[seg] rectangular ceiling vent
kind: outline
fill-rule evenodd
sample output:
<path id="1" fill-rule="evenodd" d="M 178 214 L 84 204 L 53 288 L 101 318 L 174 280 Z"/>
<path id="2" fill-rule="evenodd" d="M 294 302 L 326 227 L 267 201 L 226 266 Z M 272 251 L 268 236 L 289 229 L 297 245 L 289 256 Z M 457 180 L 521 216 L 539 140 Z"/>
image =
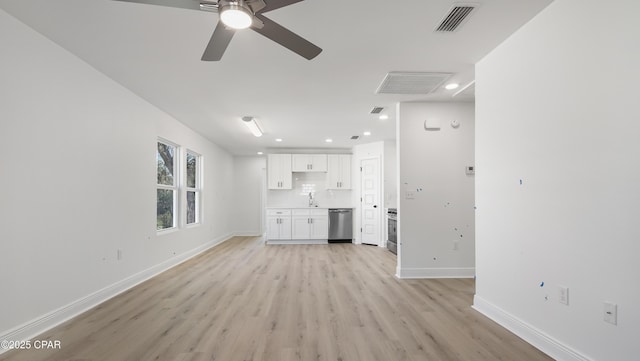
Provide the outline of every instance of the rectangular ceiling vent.
<path id="1" fill-rule="evenodd" d="M 359 136 L 358 135 L 354 135 L 353 137 L 352 135 L 350 139 L 353 140 L 358 140 L 359 138 Z"/>
<path id="2" fill-rule="evenodd" d="M 431 72 L 389 72 L 385 77 L 376 91 L 377 94 L 428 94 L 435 90 L 445 82 L 453 73 Z"/>
<path id="3" fill-rule="evenodd" d="M 435 32 L 453 32 L 457 30 L 469 16 L 477 6 L 477 4 L 454 4 L 450 11 L 448 12 L 440 23 L 435 30 Z"/>
<path id="4" fill-rule="evenodd" d="M 378 106 L 374 107 L 373 108 L 370 113 L 373 114 L 377 114 L 381 113 L 384 108 L 382 107 L 376 107 Z"/>

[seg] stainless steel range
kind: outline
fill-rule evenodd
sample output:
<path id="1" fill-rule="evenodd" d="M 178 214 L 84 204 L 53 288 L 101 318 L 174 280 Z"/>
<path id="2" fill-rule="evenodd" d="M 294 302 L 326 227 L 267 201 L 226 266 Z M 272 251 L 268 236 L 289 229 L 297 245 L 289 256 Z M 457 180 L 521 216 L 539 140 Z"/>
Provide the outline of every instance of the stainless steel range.
<path id="1" fill-rule="evenodd" d="M 388 208 L 387 213 L 387 247 L 392 253 L 397 254 L 397 208 Z"/>

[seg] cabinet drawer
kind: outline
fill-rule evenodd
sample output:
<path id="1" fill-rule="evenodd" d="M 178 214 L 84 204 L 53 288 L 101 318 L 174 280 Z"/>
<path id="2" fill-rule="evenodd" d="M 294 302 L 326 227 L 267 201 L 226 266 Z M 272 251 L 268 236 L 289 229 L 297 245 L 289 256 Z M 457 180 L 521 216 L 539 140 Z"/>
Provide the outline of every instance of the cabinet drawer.
<path id="1" fill-rule="evenodd" d="M 292 209 L 292 214 L 295 216 L 308 216 L 312 213 L 309 212 L 312 210 L 308 209 Z"/>
<path id="2" fill-rule="evenodd" d="M 267 209 L 267 216 L 290 216 L 291 214 L 291 209 Z"/>

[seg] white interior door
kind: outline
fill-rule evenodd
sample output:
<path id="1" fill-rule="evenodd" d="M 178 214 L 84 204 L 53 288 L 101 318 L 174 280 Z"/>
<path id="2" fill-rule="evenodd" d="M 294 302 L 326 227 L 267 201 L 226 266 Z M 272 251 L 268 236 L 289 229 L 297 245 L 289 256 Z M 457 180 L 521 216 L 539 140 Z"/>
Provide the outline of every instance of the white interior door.
<path id="1" fill-rule="evenodd" d="M 381 215 L 380 192 L 380 162 L 378 158 L 372 159 L 363 159 L 360 164 L 361 170 L 361 237 L 362 243 L 381 246 Z"/>

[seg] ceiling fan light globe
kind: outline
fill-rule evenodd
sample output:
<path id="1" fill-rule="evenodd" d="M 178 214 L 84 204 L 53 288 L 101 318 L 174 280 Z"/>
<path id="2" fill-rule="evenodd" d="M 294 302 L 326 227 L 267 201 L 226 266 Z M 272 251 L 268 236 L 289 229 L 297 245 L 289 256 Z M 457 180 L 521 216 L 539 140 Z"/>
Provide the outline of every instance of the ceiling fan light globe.
<path id="1" fill-rule="evenodd" d="M 231 4 L 221 9 L 220 16 L 220 20 L 227 26 L 237 30 L 245 29 L 251 26 L 253 20 L 251 14 L 244 8 L 240 6 Z"/>

